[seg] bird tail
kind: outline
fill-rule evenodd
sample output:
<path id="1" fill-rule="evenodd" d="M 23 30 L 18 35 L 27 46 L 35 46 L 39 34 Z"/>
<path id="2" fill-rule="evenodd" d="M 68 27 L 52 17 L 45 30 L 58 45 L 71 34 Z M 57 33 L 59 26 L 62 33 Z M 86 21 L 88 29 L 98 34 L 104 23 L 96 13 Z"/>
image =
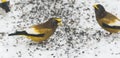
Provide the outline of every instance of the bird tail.
<path id="1" fill-rule="evenodd" d="M 12 33 L 7 36 L 19 35 L 32 36 L 38 37 L 42 37 L 46 34 L 29 34 L 25 31 L 17 31 L 14 33 Z"/>
<path id="2" fill-rule="evenodd" d="M 18 35 L 27 35 L 27 32 L 25 31 L 17 31 L 14 33 L 9 34 L 9 36 Z"/>

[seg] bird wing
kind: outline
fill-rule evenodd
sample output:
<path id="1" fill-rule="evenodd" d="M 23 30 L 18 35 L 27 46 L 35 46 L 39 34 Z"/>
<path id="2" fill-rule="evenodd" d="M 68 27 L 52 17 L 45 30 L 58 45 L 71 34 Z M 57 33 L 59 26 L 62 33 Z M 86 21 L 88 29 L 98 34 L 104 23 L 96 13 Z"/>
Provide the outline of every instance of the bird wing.
<path id="1" fill-rule="evenodd" d="M 111 23 L 107 24 L 110 26 L 120 26 L 120 20 L 116 19 L 115 20 L 115 21 Z"/>
<path id="2" fill-rule="evenodd" d="M 107 11 L 107 15 L 104 17 L 103 22 L 109 25 L 110 26 L 120 26 L 120 19 L 119 19 L 114 15 L 108 12 Z"/>
<path id="3" fill-rule="evenodd" d="M 107 24 L 103 23 L 102 22 L 102 27 L 107 28 L 118 29 L 120 29 L 120 26 L 111 26 Z"/>
<path id="4" fill-rule="evenodd" d="M 120 21 L 118 19 L 114 19 L 114 21 L 108 23 L 104 22 L 102 24 L 103 27 L 106 28 L 119 29 L 120 29 Z"/>
<path id="5" fill-rule="evenodd" d="M 53 29 L 43 28 L 39 28 L 41 29 L 35 28 L 28 28 L 30 29 L 26 29 L 26 32 L 29 34 L 44 34 L 52 30 Z"/>
<path id="6" fill-rule="evenodd" d="M 0 7 L 0 15 L 6 15 L 6 14 L 5 10 Z"/>
<path id="7" fill-rule="evenodd" d="M 40 28 L 42 27 L 34 27 L 30 28 L 28 31 L 27 29 L 27 33 L 32 34 L 44 34 L 44 36 L 43 37 L 31 36 L 27 36 L 27 38 L 32 40 L 36 42 L 42 42 L 44 40 L 48 39 L 49 37 L 52 33 L 51 34 L 52 30 L 53 29 L 47 28 L 42 28 L 44 27 Z"/>

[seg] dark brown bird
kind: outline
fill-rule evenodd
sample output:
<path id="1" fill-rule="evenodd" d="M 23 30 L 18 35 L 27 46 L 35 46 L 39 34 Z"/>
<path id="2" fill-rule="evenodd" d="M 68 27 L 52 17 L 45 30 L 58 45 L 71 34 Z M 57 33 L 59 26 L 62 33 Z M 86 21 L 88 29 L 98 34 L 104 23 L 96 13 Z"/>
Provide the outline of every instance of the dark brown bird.
<path id="1" fill-rule="evenodd" d="M 62 20 L 59 18 L 51 18 L 46 22 L 41 24 L 35 25 L 34 24 L 31 28 L 24 30 L 26 31 L 16 31 L 15 33 L 9 34 L 9 36 L 16 35 L 23 35 L 27 37 L 27 38 L 32 40 L 36 42 L 41 42 L 48 39 L 51 35 L 53 35 L 57 27 L 62 24 Z"/>
<path id="2" fill-rule="evenodd" d="M 100 4 L 97 4 L 93 5 L 93 6 L 95 10 L 96 19 L 98 23 L 102 28 L 111 33 L 116 33 L 120 31 L 120 19 L 119 19 L 114 15 L 106 11 L 104 7 Z"/>

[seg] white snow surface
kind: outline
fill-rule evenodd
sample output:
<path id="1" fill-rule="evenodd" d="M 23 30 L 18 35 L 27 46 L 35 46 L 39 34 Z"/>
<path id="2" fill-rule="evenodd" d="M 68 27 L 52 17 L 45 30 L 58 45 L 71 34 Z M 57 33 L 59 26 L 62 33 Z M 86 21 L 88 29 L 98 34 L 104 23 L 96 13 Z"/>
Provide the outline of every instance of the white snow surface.
<path id="1" fill-rule="evenodd" d="M 108 12 L 109 12 L 115 15 L 119 18 L 120 18 L 120 0 L 10 0 L 12 5 L 13 5 L 11 8 L 11 12 L 10 12 L 5 16 L 0 15 L 0 58 L 120 58 L 120 33 L 113 34 L 109 35 L 109 32 L 106 31 L 101 28 L 96 21 L 95 15 L 93 7 L 93 4 L 98 3 L 102 4 Z M 24 37 L 20 36 L 9 36 L 7 35 L 16 31 L 16 30 L 19 31 L 24 30 L 35 24 L 42 23 L 43 23 L 49 19 L 47 18 L 49 18 L 53 17 L 61 17 L 64 25 L 62 27 L 58 27 L 55 33 L 46 41 L 42 43 L 36 43 Z"/>

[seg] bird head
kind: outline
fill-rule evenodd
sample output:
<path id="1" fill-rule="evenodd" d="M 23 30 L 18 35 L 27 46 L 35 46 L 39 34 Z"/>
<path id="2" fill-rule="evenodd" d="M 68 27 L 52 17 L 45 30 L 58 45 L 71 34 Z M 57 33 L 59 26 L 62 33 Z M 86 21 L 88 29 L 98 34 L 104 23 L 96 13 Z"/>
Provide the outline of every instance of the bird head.
<path id="1" fill-rule="evenodd" d="M 96 17 L 99 18 L 103 18 L 106 14 L 106 12 L 104 8 L 101 4 L 94 4 L 93 6 L 95 10 Z"/>
<path id="2" fill-rule="evenodd" d="M 51 22 L 53 26 L 62 26 L 62 19 L 60 18 L 50 18 L 50 22 Z"/>
<path id="3" fill-rule="evenodd" d="M 7 0 L 1 0 L 1 2 L 2 2 L 0 7 L 7 13 L 10 12 L 10 2 Z"/>

